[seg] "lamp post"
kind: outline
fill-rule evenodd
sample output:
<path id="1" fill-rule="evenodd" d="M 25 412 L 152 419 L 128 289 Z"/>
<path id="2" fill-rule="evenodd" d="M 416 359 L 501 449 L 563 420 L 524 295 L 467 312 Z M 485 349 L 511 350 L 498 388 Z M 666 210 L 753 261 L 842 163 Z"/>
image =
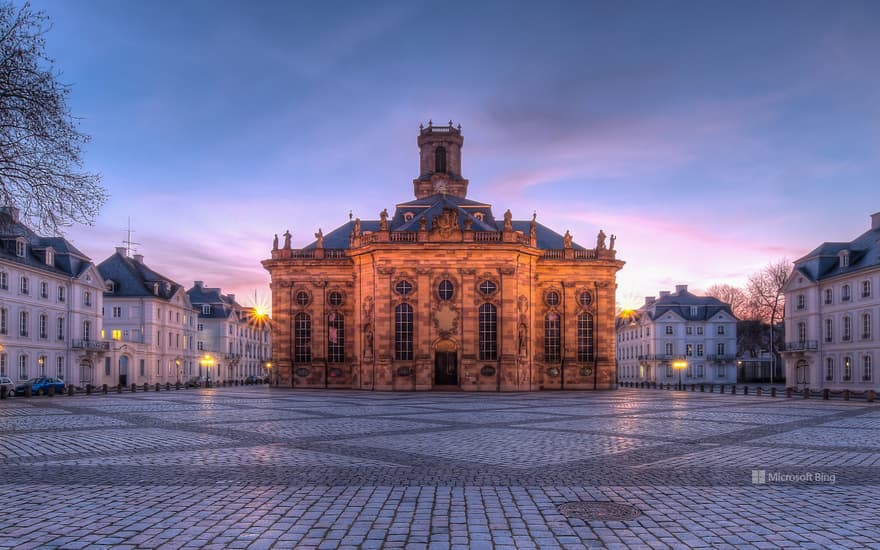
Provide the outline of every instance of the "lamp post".
<path id="1" fill-rule="evenodd" d="M 211 355 L 206 353 L 200 360 L 200 365 L 205 368 L 206 376 L 206 387 L 210 387 L 210 369 L 215 363 L 214 359 Z"/>
<path id="2" fill-rule="evenodd" d="M 678 371 L 679 375 L 679 390 L 683 389 L 682 382 L 682 371 L 687 368 L 688 364 L 686 360 L 677 360 L 672 363 L 673 368 Z"/>
<path id="3" fill-rule="evenodd" d="M 272 370 L 271 372 L 272 366 L 273 366 L 271 361 L 267 361 L 265 364 L 266 374 L 266 378 L 270 385 L 271 385 L 271 378 Z"/>
<path id="4" fill-rule="evenodd" d="M 180 384 L 181 366 L 181 362 L 180 358 L 175 360 L 177 379 L 177 384 Z"/>

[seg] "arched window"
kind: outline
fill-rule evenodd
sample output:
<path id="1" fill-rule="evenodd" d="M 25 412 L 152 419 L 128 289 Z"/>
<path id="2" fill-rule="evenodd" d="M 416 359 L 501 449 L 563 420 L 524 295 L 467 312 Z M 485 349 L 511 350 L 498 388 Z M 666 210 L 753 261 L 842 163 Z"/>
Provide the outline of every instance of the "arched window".
<path id="1" fill-rule="evenodd" d="M 299 313 L 295 316 L 294 323 L 294 362 L 299 363 L 304 363 L 311 362 L 311 320 L 309 315 L 305 313 Z"/>
<path id="2" fill-rule="evenodd" d="M 18 375 L 20 380 L 28 380 L 28 356 L 22 353 L 19 357 L 19 371 Z"/>
<path id="3" fill-rule="evenodd" d="M 344 344 L 345 333 L 344 326 L 344 316 L 336 312 L 331 312 L 328 317 L 328 344 L 327 353 L 328 361 L 334 363 L 340 363 L 345 361 Z"/>
<path id="4" fill-rule="evenodd" d="M 844 285 L 842 288 L 841 296 L 841 300 L 844 301 L 849 301 L 851 298 L 851 289 L 849 285 Z"/>
<path id="5" fill-rule="evenodd" d="M 577 319 L 577 345 L 578 361 L 586 362 L 594 360 L 594 331 L 593 316 L 588 313 L 581 313 Z"/>
<path id="6" fill-rule="evenodd" d="M 404 303 L 395 307 L 395 360 L 413 360 L 413 309 L 411 305 Z"/>
<path id="7" fill-rule="evenodd" d="M 825 381 L 832 381 L 834 377 L 834 362 L 833 358 L 826 358 L 826 370 Z"/>
<path id="8" fill-rule="evenodd" d="M 863 326 L 862 339 L 866 340 L 871 339 L 872 335 L 872 318 L 870 313 L 866 313 L 862 315 Z"/>
<path id="9" fill-rule="evenodd" d="M 558 314 L 554 312 L 550 312 L 545 318 L 544 335 L 544 357 L 546 362 L 559 362 L 561 359 L 560 322 L 560 318 Z"/>
<path id="10" fill-rule="evenodd" d="M 444 147 L 437 147 L 435 150 L 435 172 L 444 173 L 447 171 L 446 164 L 446 151 Z"/>
<path id="11" fill-rule="evenodd" d="M 496 308 L 493 304 L 485 303 L 480 306 L 479 311 L 479 359 L 493 361 L 497 359 L 497 312 Z"/>
<path id="12" fill-rule="evenodd" d="M 872 381 L 872 357 L 866 354 L 863 358 L 863 381 Z"/>

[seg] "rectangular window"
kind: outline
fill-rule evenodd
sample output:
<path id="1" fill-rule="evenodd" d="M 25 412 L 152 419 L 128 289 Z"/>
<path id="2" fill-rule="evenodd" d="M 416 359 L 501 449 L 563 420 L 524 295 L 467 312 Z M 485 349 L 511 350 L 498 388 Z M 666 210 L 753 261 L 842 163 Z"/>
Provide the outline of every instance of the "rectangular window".
<path id="1" fill-rule="evenodd" d="M 698 357 L 702 357 L 704 354 L 704 344 L 697 344 L 697 355 Z"/>
<path id="2" fill-rule="evenodd" d="M 58 301 L 61 302 L 65 302 L 66 298 L 66 290 L 64 286 L 59 286 L 58 289 Z"/>
<path id="3" fill-rule="evenodd" d="M 48 299 L 48 293 L 49 295 L 48 287 L 48 283 L 46 282 L 41 282 L 40 285 L 40 298 L 47 299 Z"/>
<path id="4" fill-rule="evenodd" d="M 28 312 L 22 311 L 20 314 L 20 326 L 19 335 L 22 337 L 27 337 L 28 333 L 29 323 Z"/>
<path id="5" fill-rule="evenodd" d="M 806 342 L 807 331 L 805 322 L 798 322 L 798 342 L 802 344 Z"/>
<path id="6" fill-rule="evenodd" d="M 852 321 L 850 317 L 846 316 L 847 317 L 843 317 L 843 327 L 842 340 L 847 342 L 851 340 L 852 335 L 851 334 L 852 325 Z"/>
<path id="7" fill-rule="evenodd" d="M 871 282 L 870 280 L 866 280 L 862 282 L 862 298 L 867 298 L 871 296 Z"/>
<path id="8" fill-rule="evenodd" d="M 691 357 L 693 356 L 694 349 L 694 345 L 692 344 L 686 344 L 686 356 Z"/>
<path id="9" fill-rule="evenodd" d="M 105 372 L 105 376 L 110 376 L 112 373 L 111 358 L 106 356 L 105 361 L 105 369 L 104 367 Z"/>
<path id="10" fill-rule="evenodd" d="M 796 306 L 798 310 L 804 310 L 805 308 L 805 295 L 801 294 L 797 296 L 797 306 Z"/>
<path id="11" fill-rule="evenodd" d="M 90 321 L 86 320 L 84 320 L 82 326 L 82 334 L 83 340 L 87 341 L 90 340 L 90 336 L 91 334 L 90 330 L 91 326 Z"/>
<path id="12" fill-rule="evenodd" d="M 305 313 L 298 313 L 294 319 L 294 362 L 299 363 L 306 363 L 311 362 L 311 319 L 309 315 Z"/>
<path id="13" fill-rule="evenodd" d="M 668 341 L 665 345 L 665 353 L 668 357 L 669 356 L 673 355 L 674 352 L 673 347 L 673 343 L 669 342 Z"/>
<path id="14" fill-rule="evenodd" d="M 4 271 L 0 271 L 0 290 L 8 290 L 8 274 Z"/>
<path id="15" fill-rule="evenodd" d="M 204 327 L 202 323 L 199 323 L 197 326 L 197 330 L 198 332 L 202 332 L 204 329 Z"/>
<path id="16" fill-rule="evenodd" d="M 87 307 L 91 307 L 92 303 L 91 298 L 91 292 L 86 290 L 83 294 L 83 305 Z"/>
<path id="17" fill-rule="evenodd" d="M 833 319 L 825 319 L 825 337 L 824 339 L 826 343 L 831 343 L 833 340 Z"/>
<path id="18" fill-rule="evenodd" d="M 698 365 L 697 366 L 697 377 L 699 378 L 703 378 L 704 376 L 704 365 L 700 364 Z"/>
<path id="19" fill-rule="evenodd" d="M 826 289 L 824 295 L 824 304 L 829 305 L 833 303 L 833 290 L 831 289 Z"/>
<path id="20" fill-rule="evenodd" d="M 670 325 L 666 325 L 665 328 L 665 334 L 669 335 L 673 335 L 673 327 Z"/>
<path id="21" fill-rule="evenodd" d="M 47 315 L 41 314 L 38 319 L 38 330 L 39 338 L 44 339 L 48 338 Z"/>
<path id="22" fill-rule="evenodd" d="M 8 333 L 8 310 L 5 308 L 0 308 L 0 334 L 4 334 L 4 335 Z"/>
<path id="23" fill-rule="evenodd" d="M 114 329 L 111 334 L 111 338 L 118 341 L 122 339 L 122 331 L 119 329 Z"/>
<path id="24" fill-rule="evenodd" d="M 7 353 L 0 353 L 0 376 L 8 376 L 7 369 Z"/>
<path id="25" fill-rule="evenodd" d="M 142 377 L 146 376 L 145 375 L 145 359 L 140 359 L 139 362 L 139 375 Z"/>
<path id="26" fill-rule="evenodd" d="M 345 361 L 345 330 L 344 317 L 340 314 L 332 311 L 328 316 L 328 322 L 327 351 L 328 361 L 332 363 L 341 363 Z"/>
<path id="27" fill-rule="evenodd" d="M 719 325 L 718 327 L 717 325 L 716 334 L 719 335 L 724 335 L 725 333 L 725 329 L 724 325 Z"/>
<path id="28" fill-rule="evenodd" d="M 686 335 L 692 335 L 693 331 L 693 327 L 689 326 L 687 326 L 686 329 Z"/>
<path id="29" fill-rule="evenodd" d="M 717 350 L 717 354 L 720 358 L 721 357 L 725 355 L 725 344 L 723 343 L 718 343 L 716 348 Z"/>
<path id="30" fill-rule="evenodd" d="M 704 333 L 703 327 L 701 326 L 696 327 L 697 335 L 703 335 Z"/>
<path id="31" fill-rule="evenodd" d="M 724 378 L 726 375 L 726 367 L 722 365 L 715 368 L 717 368 L 717 376 L 720 378 Z"/>
<path id="32" fill-rule="evenodd" d="M 56 376 L 60 379 L 64 379 L 64 357 L 59 355 L 56 359 Z"/>
<path id="33" fill-rule="evenodd" d="M 834 376 L 833 367 L 833 358 L 826 358 L 826 370 L 825 381 L 833 381 L 833 374 Z"/>
<path id="34" fill-rule="evenodd" d="M 845 302 L 850 300 L 851 296 L 850 286 L 845 284 L 842 288 L 841 296 L 841 300 Z"/>
<path id="35" fill-rule="evenodd" d="M 27 359 L 28 359 L 26 355 L 23 354 L 19 356 L 19 380 L 28 380 L 28 363 Z"/>
<path id="36" fill-rule="evenodd" d="M 673 377 L 673 369 L 671 365 L 667 365 L 666 370 L 666 377 L 669 378 Z"/>
<path id="37" fill-rule="evenodd" d="M 850 381 L 852 376 L 852 365 L 850 357 L 844 357 L 844 361 L 843 380 L 846 381 Z"/>
<path id="38" fill-rule="evenodd" d="M 59 317 L 57 321 L 57 340 L 62 341 L 65 339 L 65 317 Z"/>
<path id="39" fill-rule="evenodd" d="M 20 279 L 20 293 L 24 295 L 28 295 L 29 293 L 29 280 L 27 277 L 21 276 Z"/>
<path id="40" fill-rule="evenodd" d="M 872 335 L 872 318 L 870 314 L 867 313 L 862 315 L 863 325 L 863 330 L 862 339 L 867 340 L 871 339 Z"/>
<path id="41" fill-rule="evenodd" d="M 593 316 L 588 313 L 583 313 L 578 316 L 578 332 L 577 336 L 578 344 L 578 361 L 586 362 L 595 360 L 594 351 L 594 329 Z M 525 339 L 525 334 L 520 337 Z"/>
<path id="42" fill-rule="evenodd" d="M 202 341 L 198 341 L 197 344 L 197 350 L 202 351 L 204 350 L 204 342 Z"/>
<path id="43" fill-rule="evenodd" d="M 115 318 L 121 318 L 122 316 L 122 310 L 121 306 L 113 306 L 112 309 L 112 317 Z"/>

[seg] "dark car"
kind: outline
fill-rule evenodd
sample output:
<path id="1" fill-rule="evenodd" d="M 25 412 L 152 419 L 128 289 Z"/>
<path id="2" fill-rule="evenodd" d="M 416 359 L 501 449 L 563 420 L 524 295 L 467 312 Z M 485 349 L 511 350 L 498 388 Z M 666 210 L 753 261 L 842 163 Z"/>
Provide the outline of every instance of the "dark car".
<path id="1" fill-rule="evenodd" d="M 245 384 L 249 385 L 256 384 L 263 384 L 264 382 L 262 378 L 254 375 L 249 375 L 245 380 Z"/>
<path id="2" fill-rule="evenodd" d="M 56 393 L 60 393 L 64 391 L 65 387 L 65 383 L 61 380 L 49 377 L 40 377 L 30 379 L 19 385 L 15 388 L 15 393 L 19 395 L 24 395 L 29 386 L 33 395 L 42 395 L 48 393 L 50 387 L 54 387 Z"/>
<path id="3" fill-rule="evenodd" d="M 205 381 L 204 377 L 192 377 L 186 381 L 185 386 L 189 388 L 194 387 L 201 387 L 205 385 Z"/>

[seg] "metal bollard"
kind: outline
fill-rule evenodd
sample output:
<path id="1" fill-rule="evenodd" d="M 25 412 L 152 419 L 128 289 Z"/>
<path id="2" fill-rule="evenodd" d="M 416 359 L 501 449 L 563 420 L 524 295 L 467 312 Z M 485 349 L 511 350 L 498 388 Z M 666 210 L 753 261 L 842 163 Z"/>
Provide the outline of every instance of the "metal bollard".
<path id="1" fill-rule="evenodd" d="M 704 384 L 700 384 L 700 392 L 705 392 L 705 388 Z"/>
<path id="2" fill-rule="evenodd" d="M 845 402 L 850 400 L 850 390 L 846 389 L 845 389 L 843 393 Z"/>
<path id="3" fill-rule="evenodd" d="M 117 392 L 117 393 L 121 394 L 122 392 L 122 385 L 120 384 L 116 386 Z"/>
<path id="4" fill-rule="evenodd" d="M 714 393 L 714 384 L 710 384 L 710 388 L 709 392 L 712 393 Z"/>
<path id="5" fill-rule="evenodd" d="M 68 386 L 68 396 L 74 396 L 75 392 L 75 389 L 73 385 L 72 384 Z"/>
<path id="6" fill-rule="evenodd" d="M 822 399 L 824 400 L 828 400 L 829 398 L 829 393 L 830 393 L 828 388 L 826 388 L 822 390 Z"/>
<path id="7" fill-rule="evenodd" d="M 721 383 L 719 393 L 724 394 L 725 385 Z"/>
<path id="8" fill-rule="evenodd" d="M 166 382 L 166 391 L 170 391 L 171 387 L 170 389 L 170 383 L 168 382 Z"/>
<path id="9" fill-rule="evenodd" d="M 148 383 L 144 382 L 143 387 L 143 391 L 148 393 L 149 389 Z"/>
<path id="10" fill-rule="evenodd" d="M 25 397 L 28 398 L 32 397 L 32 387 L 29 385 L 28 384 L 25 388 Z"/>
<path id="11" fill-rule="evenodd" d="M 875 396 L 875 392 L 872 390 L 867 390 L 866 394 L 866 398 L 867 402 L 871 403 L 874 402 Z"/>
<path id="12" fill-rule="evenodd" d="M 748 395 L 749 388 L 747 387 L 749 386 L 744 386 L 743 391 L 743 395 Z"/>
<path id="13" fill-rule="evenodd" d="M 763 396 L 762 395 L 762 388 L 760 387 L 759 386 L 756 390 L 756 395 L 759 397 Z"/>
<path id="14" fill-rule="evenodd" d="M 774 387 L 772 388 L 771 389 L 771 397 L 775 398 L 776 396 L 776 388 Z"/>
<path id="15" fill-rule="evenodd" d="M 137 389 L 137 387 L 136 383 L 132 383 L 130 387 L 131 394 L 132 393 L 136 393 Z"/>
<path id="16" fill-rule="evenodd" d="M 736 390 L 736 385 L 732 385 L 731 388 L 731 393 L 732 395 L 736 395 L 737 389 Z"/>
<path id="17" fill-rule="evenodd" d="M 54 385 L 50 385 L 47 393 L 49 397 L 54 397 L 55 393 L 55 387 Z"/>
<path id="18" fill-rule="evenodd" d="M 810 389 L 808 388 L 804 388 L 803 393 L 803 398 L 805 399 L 809 399 L 810 395 Z"/>
<path id="19" fill-rule="evenodd" d="M 789 387 L 787 387 L 786 390 L 786 398 L 792 398 L 792 394 L 793 388 Z"/>
<path id="20" fill-rule="evenodd" d="M 92 386 L 91 384 L 87 384 L 86 387 L 86 395 L 91 395 L 92 391 Z"/>
<path id="21" fill-rule="evenodd" d="M 181 389 L 181 385 L 180 382 L 177 382 L 175 386 L 176 391 Z"/>
<path id="22" fill-rule="evenodd" d="M 155 385 L 155 391 L 158 392 L 160 391 L 160 384 L 157 382 Z"/>
<path id="23" fill-rule="evenodd" d="M 102 386 L 102 390 L 104 394 L 107 394 L 109 389 L 107 384 L 103 384 Z"/>
<path id="24" fill-rule="evenodd" d="M 1 388 L 0 386 L 0 399 L 6 399 L 7 397 L 7 388 L 6 386 L 2 386 Z"/>

